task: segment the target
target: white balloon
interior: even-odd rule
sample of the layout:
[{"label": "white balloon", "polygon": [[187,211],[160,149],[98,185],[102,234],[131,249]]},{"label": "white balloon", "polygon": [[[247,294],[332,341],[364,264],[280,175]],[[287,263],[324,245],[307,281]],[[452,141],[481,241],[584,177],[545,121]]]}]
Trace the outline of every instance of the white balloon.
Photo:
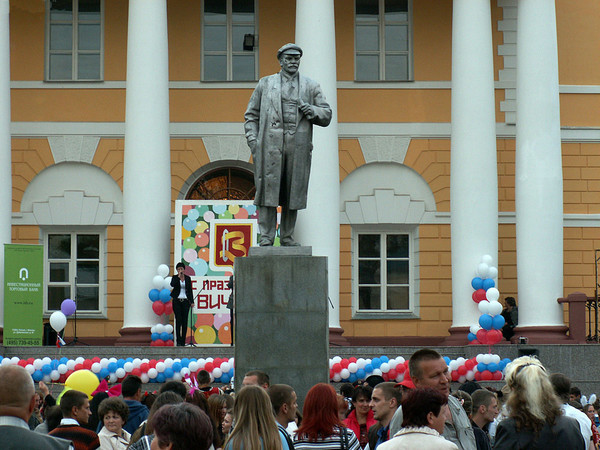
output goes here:
[{"label": "white balloon", "polygon": [[164,285],[164,277],[162,277],[159,275],[155,275],[152,280],[152,284],[154,288],[158,289],[162,289]]},{"label": "white balloon", "polygon": [[140,377],[143,384],[144,383],[148,383],[150,379],[148,374],[146,373],[142,373]]},{"label": "white balloon", "polygon": [[[51,364],[52,360],[50,357],[46,357],[42,358],[43,365],[50,364]],[[13,357],[12,360],[13,360],[13,364],[17,364],[19,360],[19,358],[17,357]]]},{"label": "white balloon", "polygon": [[56,370],[52,370],[50,374],[50,377],[52,381],[57,381],[60,377],[60,373]]},{"label": "white balloon", "polygon": [[372,373],[372,375],[375,375],[382,376],[383,373],[382,372],[380,369],[374,369]]},{"label": "white balloon", "polygon": [[490,354],[484,354],[482,358],[482,362],[485,364],[490,364],[492,361],[492,355]]},{"label": "white balloon", "polygon": [[388,373],[390,369],[390,367],[388,363],[382,363],[380,367],[380,369],[382,372],[383,373]]},{"label": "white balloon", "polygon": [[[35,359],[33,365],[36,370],[40,370],[44,364],[42,360],[40,359]],[[8,359],[9,363],[11,363],[10,359]],[[6,358],[3,362],[7,360]]]},{"label": "white balloon", "polygon": [[100,362],[102,368],[107,368],[108,364],[109,364],[109,360],[106,358],[102,358]]},{"label": "white balloon", "polygon": [[172,281],[172,277],[169,276],[164,279],[164,281],[163,288],[166,289],[172,290],[171,281]]},{"label": "white balloon", "polygon": [[483,314],[490,314],[490,302],[485,300],[483,300],[478,303],[478,307],[479,311]]},{"label": "white balloon", "polygon": [[457,370],[459,366],[459,365],[458,361],[454,360],[452,360],[449,365],[449,370],[452,371]]},{"label": "white balloon", "polygon": [[334,364],[333,360],[331,359],[329,359],[329,369],[331,370]]},{"label": "white balloon", "polygon": [[133,360],[133,364],[134,368],[139,368],[142,363],[142,360],[138,358],[136,358]]},{"label": "white balloon", "polygon": [[173,325],[169,324],[165,325],[165,332],[169,333],[169,334],[173,333],[174,327],[173,329]]},{"label": "white balloon", "polygon": [[366,363],[365,359],[363,358],[358,358],[357,362],[356,363],[359,369],[363,369],[365,367]]},{"label": "white balloon", "polygon": [[339,356],[334,356],[332,359],[332,360],[334,364],[339,363],[341,362],[342,358]]},{"label": "white balloon", "polygon": [[45,375],[44,374],[42,381],[46,382],[44,383],[49,383],[51,382],[51,378],[49,374]]},{"label": "white balloon", "polygon": [[51,314],[49,321],[51,326],[57,333],[63,330],[66,325],[67,321],[67,319],[65,315],[60,311],[56,311]]},{"label": "white balloon", "polygon": [[459,377],[458,382],[461,383],[467,382],[466,381],[467,379],[465,375],[463,375]]},{"label": "white balloon", "polygon": [[181,373],[177,372],[175,372],[171,378],[171,379],[175,381],[179,381],[183,378],[182,377]]},{"label": "white balloon", "polygon": [[479,363],[483,362],[483,360],[484,354],[478,354],[476,357],[476,361]]},{"label": "white balloon", "polygon": [[477,324],[473,324],[475,325],[471,325],[470,330],[471,333],[476,334],[477,334],[477,331],[482,328]]},{"label": "white balloon", "polygon": [[[32,374],[35,372],[35,369],[33,365],[31,364],[29,364],[25,366],[26,371],[31,375]],[[60,369],[60,366],[59,367]]]},{"label": "white balloon", "polygon": [[459,365],[459,367],[463,365],[466,361],[467,360],[463,357],[459,357],[458,359],[457,357],[457,361]]},{"label": "white balloon", "polygon": [[66,364],[68,370],[74,370],[74,368],[76,364],[75,360],[69,359]]},{"label": "white balloon", "polygon": [[466,377],[467,380],[470,381],[474,380],[474,376],[475,372],[472,370],[471,370],[467,372]]},{"label": "white balloon", "polygon": [[403,364],[405,362],[405,358],[400,356],[395,359],[398,361],[398,364]]},{"label": "white balloon", "polygon": [[116,363],[118,361],[116,357],[112,357],[110,358],[109,359],[109,363],[115,362]]},{"label": "white balloon", "polygon": [[398,361],[395,359],[390,359],[388,363],[390,367],[390,370],[394,370],[397,366],[398,365]]},{"label": "white balloon", "polygon": [[211,357],[207,357],[209,358],[206,358],[206,362],[213,362],[214,360],[215,359]]},{"label": "white balloon", "polygon": [[129,373],[133,370],[134,366],[132,362],[126,362],[123,367],[124,370],[128,373]]},{"label": "white balloon", "polygon": [[346,368],[344,369],[342,369],[342,371],[340,373],[341,378],[344,379],[348,379],[350,377],[350,373],[348,369]]},{"label": "white balloon", "polygon": [[156,325],[155,325],[153,326],[152,326],[150,330],[152,334],[153,333],[157,332],[156,329]]},{"label": "white balloon", "polygon": [[502,306],[497,300],[495,301],[488,302],[490,303],[489,310],[490,311],[489,314],[493,316],[501,314],[502,310]]},{"label": "white balloon", "polygon": [[150,368],[147,373],[150,379],[151,377],[152,379],[157,377],[158,373],[157,369],[153,368]]},{"label": "white balloon", "polygon": [[501,359],[499,355],[495,354],[493,354],[492,357],[492,361],[490,362],[495,363],[497,364],[500,363]]},{"label": "white balloon", "polygon": [[85,360],[83,357],[77,357],[75,360],[75,364],[83,364]]},{"label": "white balloon", "polygon": [[11,360],[8,358],[4,358],[0,363],[1,366],[7,366],[12,365]]},{"label": "white balloon", "polygon": [[191,372],[195,372],[198,371],[199,367],[198,368],[198,363],[194,361],[193,361],[189,363],[188,367]]},{"label": "white balloon", "polygon": [[497,288],[493,287],[491,288],[489,288],[486,292],[486,297],[488,301],[497,301],[499,298],[500,294]]},{"label": "white balloon", "polygon": [[489,268],[488,264],[482,262],[482,263],[479,264],[477,269],[477,273],[481,278],[485,278],[488,276],[489,272]]},{"label": "white balloon", "polygon": [[335,373],[333,377],[333,381],[336,382],[340,382],[342,378],[341,377],[339,373]]},{"label": "white balloon", "polygon": [[102,367],[100,363],[93,363],[91,367],[91,371],[94,373],[99,373],[101,371]]},{"label": "white balloon", "polygon": [[165,277],[168,275],[170,270],[168,265],[164,264],[162,264],[158,266],[157,270],[157,274],[162,277],[164,278]]},{"label": "white balloon", "polygon": [[350,373],[356,373],[356,372],[358,369],[358,365],[355,363],[351,363],[348,365],[348,369]]},{"label": "white balloon", "polygon": [[498,275],[498,270],[496,267],[492,266],[490,267],[489,268],[488,277],[494,279],[496,279]]},{"label": "white balloon", "polygon": [[166,358],[164,361],[165,367],[172,367],[173,363],[174,362],[172,358]]},{"label": "white balloon", "polygon": [[492,264],[493,260],[492,256],[491,256],[487,254],[485,255],[483,255],[481,259],[481,262],[487,264],[488,266]]},{"label": "white balloon", "polygon": [[124,368],[119,368],[115,371],[115,375],[119,378],[124,378],[126,374],[126,372]]},{"label": "white balloon", "polygon": [[155,327],[155,332],[160,334],[161,333],[165,331],[165,325],[161,324],[156,324]]},{"label": "white balloon", "polygon": [[156,365],[156,370],[159,372],[164,372],[164,371],[166,367],[164,363],[165,362],[158,362]]},{"label": "white balloon", "polygon": [[221,369],[219,368],[215,368],[214,370],[213,368],[212,374],[215,379],[221,377],[223,373]]},{"label": "white balloon", "polygon": [[223,362],[220,367],[223,373],[228,373],[231,369],[231,367],[229,363],[227,362]]},{"label": "white balloon", "polygon": [[68,370],[68,368],[66,364],[59,364],[57,368],[59,374],[65,374]]},{"label": "white balloon", "polygon": [[112,383],[116,383],[118,380],[117,376],[115,375],[117,374],[111,373],[109,376],[109,382]]}]

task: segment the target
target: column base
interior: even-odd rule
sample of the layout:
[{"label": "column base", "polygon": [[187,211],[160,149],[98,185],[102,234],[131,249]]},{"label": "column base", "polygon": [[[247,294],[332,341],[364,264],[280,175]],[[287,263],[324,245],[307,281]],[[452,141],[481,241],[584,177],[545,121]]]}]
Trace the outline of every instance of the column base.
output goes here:
[{"label": "column base", "polygon": [[514,335],[511,339],[511,343],[515,344],[524,343],[526,342],[520,342],[520,338],[523,337],[527,339],[527,344],[558,344],[577,343],[573,339],[566,335],[568,328],[567,326],[539,326],[521,327],[517,326],[514,330]]},{"label": "column base", "polygon": [[349,346],[350,344],[346,338],[342,336],[344,330],[340,327],[329,327],[329,346]]},{"label": "column base", "polygon": [[470,331],[470,327],[452,327],[448,330],[451,335],[444,339],[442,345],[447,346],[462,346],[470,344],[468,340],[468,335]]},{"label": "column base", "polygon": [[150,327],[124,327],[119,330],[121,337],[117,339],[115,345],[118,346],[150,346],[151,338]]}]

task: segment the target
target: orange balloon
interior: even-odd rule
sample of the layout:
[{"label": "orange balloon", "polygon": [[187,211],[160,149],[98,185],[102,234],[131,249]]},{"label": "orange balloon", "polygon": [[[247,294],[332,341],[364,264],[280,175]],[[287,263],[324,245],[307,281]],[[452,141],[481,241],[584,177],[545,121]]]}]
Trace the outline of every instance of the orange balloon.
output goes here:
[{"label": "orange balloon", "polygon": [[198,313],[196,322],[195,327],[198,328],[202,326],[212,326],[214,322],[214,315],[212,314],[199,314]]},{"label": "orange balloon", "polygon": [[209,248],[205,247],[203,248],[201,248],[198,252],[198,257],[203,260],[207,262],[209,261],[210,252]]},{"label": "orange balloon", "polygon": [[232,340],[231,329],[231,325],[228,321],[228,323],[223,324],[218,331],[218,337],[220,342],[224,344],[231,344]]}]

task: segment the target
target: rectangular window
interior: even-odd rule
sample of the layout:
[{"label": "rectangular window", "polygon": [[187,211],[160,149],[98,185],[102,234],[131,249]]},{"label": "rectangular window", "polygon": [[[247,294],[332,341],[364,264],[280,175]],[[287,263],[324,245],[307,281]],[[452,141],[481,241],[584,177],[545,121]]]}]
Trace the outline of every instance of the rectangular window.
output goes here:
[{"label": "rectangular window", "polygon": [[46,303],[45,312],[49,313],[60,309],[62,301],[67,298],[71,298],[77,302],[78,313],[102,313],[104,308],[103,294],[104,290],[103,282],[104,262],[103,237],[100,233],[68,232],[53,232],[45,233],[44,240],[46,259]]},{"label": "rectangular window", "polygon": [[98,81],[103,79],[103,0],[46,0],[46,81]]},{"label": "rectangular window", "polygon": [[412,55],[411,0],[356,0],[355,21],[355,80],[360,81],[406,81],[411,79],[412,71]]},{"label": "rectangular window", "polygon": [[412,293],[413,288],[412,255],[411,233],[381,232],[359,232],[355,234],[356,241],[354,263],[356,284],[355,288],[356,302],[355,311],[360,313],[367,312],[409,312],[413,310]]},{"label": "rectangular window", "polygon": [[257,79],[258,54],[255,0],[204,0],[203,11],[202,53],[203,57],[203,81],[253,81]]}]

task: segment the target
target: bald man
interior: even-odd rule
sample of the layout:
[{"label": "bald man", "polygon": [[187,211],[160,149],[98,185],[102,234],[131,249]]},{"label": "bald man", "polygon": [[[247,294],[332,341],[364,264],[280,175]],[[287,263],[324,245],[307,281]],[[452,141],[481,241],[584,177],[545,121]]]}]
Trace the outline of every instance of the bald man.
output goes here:
[{"label": "bald man", "polygon": [[0,367],[0,439],[2,450],[19,450],[25,448],[33,450],[72,449],[71,442],[63,439],[56,438],[31,431],[27,423],[35,407],[35,391],[32,378],[24,368],[14,365]]}]

